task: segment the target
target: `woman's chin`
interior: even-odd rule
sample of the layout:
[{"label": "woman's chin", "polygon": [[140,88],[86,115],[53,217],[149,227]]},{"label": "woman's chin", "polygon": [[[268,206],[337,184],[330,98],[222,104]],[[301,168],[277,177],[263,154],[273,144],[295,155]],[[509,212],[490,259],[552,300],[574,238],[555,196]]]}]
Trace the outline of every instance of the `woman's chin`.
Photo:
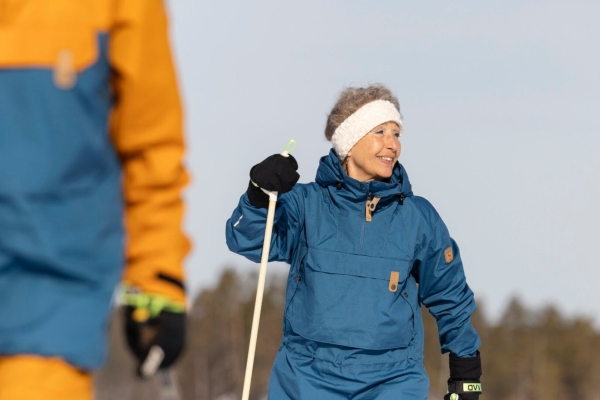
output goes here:
[{"label": "woman's chin", "polygon": [[376,174],[376,178],[373,180],[381,181],[386,180],[390,178],[392,174],[392,171],[378,171],[380,172]]},{"label": "woman's chin", "polygon": [[380,175],[383,179],[387,179],[391,177],[393,172],[393,166],[389,168],[385,168],[380,171],[379,172],[379,177]]}]

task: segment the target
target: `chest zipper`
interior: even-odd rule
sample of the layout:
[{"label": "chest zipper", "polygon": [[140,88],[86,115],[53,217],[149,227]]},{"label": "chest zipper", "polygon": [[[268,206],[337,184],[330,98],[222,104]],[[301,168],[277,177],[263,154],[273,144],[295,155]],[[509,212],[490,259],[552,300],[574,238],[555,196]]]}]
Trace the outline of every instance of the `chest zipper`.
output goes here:
[{"label": "chest zipper", "polygon": [[365,218],[366,222],[371,222],[373,213],[380,199],[380,197],[376,197],[372,198],[371,193],[369,192],[366,203],[366,207],[365,212],[366,213]]},{"label": "chest zipper", "polygon": [[361,229],[359,245],[359,250],[362,251],[363,243],[364,239],[365,223],[367,222],[371,222],[373,213],[381,197],[373,197],[370,191],[367,197],[365,208],[365,219],[361,225]]}]

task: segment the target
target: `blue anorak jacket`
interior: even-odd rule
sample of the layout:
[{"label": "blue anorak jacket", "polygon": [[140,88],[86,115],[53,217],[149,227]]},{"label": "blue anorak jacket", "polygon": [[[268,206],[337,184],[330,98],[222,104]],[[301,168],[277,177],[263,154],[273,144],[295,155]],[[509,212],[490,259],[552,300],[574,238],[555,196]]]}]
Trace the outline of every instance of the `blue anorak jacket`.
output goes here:
[{"label": "blue anorak jacket", "polygon": [[[423,327],[420,306],[425,305],[437,321],[441,350],[459,357],[474,356],[481,340],[469,321],[476,307],[473,294],[467,284],[458,248],[434,207],[422,197],[414,196],[405,170],[398,162],[389,181],[360,182],[347,176],[333,150],[321,159],[315,182],[297,185],[278,199],[269,260],[290,263],[285,306],[283,344],[275,364],[271,380],[270,398],[362,398],[355,393],[363,393],[366,399],[376,394],[364,390],[397,381],[400,389],[391,387],[389,392],[397,396],[401,393],[415,392],[414,400],[427,398],[428,383],[423,367]],[[253,207],[245,193],[227,224],[226,235],[229,249],[255,262],[260,262],[267,209]],[[316,370],[314,366],[304,368],[292,365],[308,354],[314,361],[320,358],[340,367],[339,374],[328,373],[333,388],[323,387],[323,371],[319,372],[320,379],[309,379]],[[382,372],[381,363],[392,357],[399,369],[410,370],[410,379],[399,378],[403,371]],[[342,381],[350,372],[349,365],[358,366],[365,387]],[[298,385],[298,380],[315,390],[305,388],[302,395],[284,394],[284,388]],[[352,392],[340,393],[340,387],[347,387]],[[375,381],[365,379],[370,373]]]}]

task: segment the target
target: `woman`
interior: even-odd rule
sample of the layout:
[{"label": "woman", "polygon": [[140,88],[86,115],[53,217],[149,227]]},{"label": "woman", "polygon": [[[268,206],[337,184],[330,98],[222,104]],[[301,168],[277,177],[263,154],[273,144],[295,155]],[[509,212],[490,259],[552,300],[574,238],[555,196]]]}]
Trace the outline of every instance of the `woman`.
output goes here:
[{"label": "woman", "polygon": [[450,352],[449,392],[444,399],[479,399],[481,367],[478,349],[481,340],[469,321],[476,307],[472,292],[467,285],[458,249],[433,206],[424,199],[413,195],[406,172],[398,160],[401,149],[402,122],[397,99],[385,86],[376,85],[365,88],[348,88],[341,95],[328,118],[325,134],[333,147],[329,154],[321,159],[315,182],[295,185],[299,178],[295,158],[272,155],[250,170],[251,182],[227,225],[227,244],[231,250],[257,263],[260,259],[269,197],[261,189],[279,191],[269,260],[286,262],[291,265],[287,285],[283,340],[272,370],[269,391],[269,400],[296,399],[386,399],[427,400],[429,383],[423,364],[423,330],[420,302],[426,306],[437,321],[442,352]]}]

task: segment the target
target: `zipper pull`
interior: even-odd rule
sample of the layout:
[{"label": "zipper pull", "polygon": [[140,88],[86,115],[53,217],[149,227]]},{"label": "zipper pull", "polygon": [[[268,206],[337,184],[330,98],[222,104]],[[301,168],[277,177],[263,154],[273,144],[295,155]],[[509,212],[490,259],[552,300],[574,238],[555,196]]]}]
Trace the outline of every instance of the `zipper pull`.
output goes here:
[{"label": "zipper pull", "polygon": [[371,200],[371,193],[369,193],[367,198],[366,207],[366,221],[371,223],[372,219],[372,214],[375,210],[376,206],[380,199],[380,197],[375,197]]}]

